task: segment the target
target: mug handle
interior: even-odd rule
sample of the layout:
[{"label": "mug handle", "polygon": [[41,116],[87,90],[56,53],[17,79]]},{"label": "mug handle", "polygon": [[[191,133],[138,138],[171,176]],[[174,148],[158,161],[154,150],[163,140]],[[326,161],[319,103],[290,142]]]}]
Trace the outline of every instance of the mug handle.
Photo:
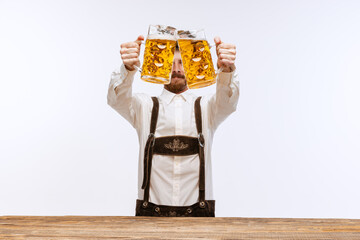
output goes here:
[{"label": "mug handle", "polygon": [[[223,70],[223,66],[220,67],[220,68],[215,71],[216,77],[218,77],[218,74],[222,72]],[[216,44],[212,44],[210,45],[209,43],[209,47],[210,51],[214,46],[215,48]]]},{"label": "mug handle", "polygon": [[[142,68],[135,65],[134,66],[136,70],[137,70],[141,73],[142,72]],[[141,45],[145,45],[146,44],[142,41],[141,40]],[[140,64],[141,66],[141,61]]]},{"label": "mug handle", "polygon": [[135,65],[134,64],[135,69],[139,71],[141,74],[142,70],[140,67],[139,67]]},{"label": "mug handle", "polygon": [[219,76],[217,75],[223,71],[223,66],[222,66],[214,72],[216,73],[216,76]]}]

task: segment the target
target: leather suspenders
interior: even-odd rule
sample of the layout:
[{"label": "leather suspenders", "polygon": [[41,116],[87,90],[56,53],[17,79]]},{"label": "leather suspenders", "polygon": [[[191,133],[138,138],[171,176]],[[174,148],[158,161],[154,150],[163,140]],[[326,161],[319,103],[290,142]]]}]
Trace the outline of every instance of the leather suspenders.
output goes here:
[{"label": "leather suspenders", "polygon": [[[155,138],[156,125],[157,123],[159,108],[159,102],[156,97],[152,97],[153,103],[153,107],[151,116],[150,131],[145,147],[144,158],[144,170],[142,188],[144,191],[144,200],[137,200],[136,209],[136,216],[201,216],[214,216],[215,204],[215,200],[205,200],[205,165],[204,152],[205,140],[202,131],[201,107],[200,105],[201,97],[198,97],[195,102],[195,115],[198,137],[191,137],[178,135]],[[199,155],[200,164],[199,171],[199,202],[196,203],[190,206],[171,206],[159,205],[149,202],[150,179],[153,154],[183,156],[195,154]]]},{"label": "leather suspenders", "polygon": [[204,149],[205,141],[204,137],[202,133],[202,125],[201,108],[200,103],[201,97],[198,97],[195,102],[195,115],[197,131],[198,132],[199,150],[200,165],[199,174],[199,200],[200,202],[205,200],[205,164],[204,157],[205,159],[204,153]]}]

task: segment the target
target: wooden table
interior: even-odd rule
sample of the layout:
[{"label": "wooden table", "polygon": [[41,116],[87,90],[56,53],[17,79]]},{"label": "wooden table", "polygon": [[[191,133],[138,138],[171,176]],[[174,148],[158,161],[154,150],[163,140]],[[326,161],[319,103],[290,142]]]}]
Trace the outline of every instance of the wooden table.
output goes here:
[{"label": "wooden table", "polygon": [[90,239],[255,239],[259,240],[272,239],[315,239],[319,240],[342,239],[360,240],[360,219],[294,219],[272,218],[167,218],[133,217],[89,216],[0,216],[0,239]]}]

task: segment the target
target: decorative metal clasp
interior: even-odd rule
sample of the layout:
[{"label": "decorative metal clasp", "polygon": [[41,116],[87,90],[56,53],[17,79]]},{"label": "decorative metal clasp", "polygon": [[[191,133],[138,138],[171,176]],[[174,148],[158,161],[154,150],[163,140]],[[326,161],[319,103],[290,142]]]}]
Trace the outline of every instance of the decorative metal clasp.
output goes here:
[{"label": "decorative metal clasp", "polygon": [[148,139],[152,138],[152,148],[154,146],[155,142],[155,135],[152,133],[151,132],[148,136]]},{"label": "decorative metal clasp", "polygon": [[174,152],[188,148],[188,144],[186,144],[182,142],[178,139],[174,139],[173,141],[168,143],[169,144],[164,144],[165,148],[170,149]]},{"label": "decorative metal clasp", "polygon": [[199,145],[202,147],[204,147],[204,137],[202,133],[199,133],[198,136]]}]

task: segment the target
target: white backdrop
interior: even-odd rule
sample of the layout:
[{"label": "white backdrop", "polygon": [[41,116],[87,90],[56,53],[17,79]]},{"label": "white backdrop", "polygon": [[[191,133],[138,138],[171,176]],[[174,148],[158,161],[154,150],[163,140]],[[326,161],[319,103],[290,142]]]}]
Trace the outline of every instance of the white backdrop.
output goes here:
[{"label": "white backdrop", "polygon": [[[218,34],[224,42],[236,43],[238,53],[236,62],[240,81],[240,98],[237,111],[226,120],[216,133],[213,148],[214,189],[218,216],[257,217],[317,217],[360,218],[360,77],[360,1],[303,0],[293,1],[282,0],[272,1],[193,1],[24,1],[0,0],[0,115],[0,215],[134,215],[137,180],[138,143],[135,129],[105,103],[111,71],[120,64],[119,44],[133,40],[140,34],[146,35],[148,24],[166,24],[181,28],[205,28],[209,41]],[[133,91],[159,94],[163,87],[136,79]],[[214,92],[214,86],[194,92],[200,94]]]}]

